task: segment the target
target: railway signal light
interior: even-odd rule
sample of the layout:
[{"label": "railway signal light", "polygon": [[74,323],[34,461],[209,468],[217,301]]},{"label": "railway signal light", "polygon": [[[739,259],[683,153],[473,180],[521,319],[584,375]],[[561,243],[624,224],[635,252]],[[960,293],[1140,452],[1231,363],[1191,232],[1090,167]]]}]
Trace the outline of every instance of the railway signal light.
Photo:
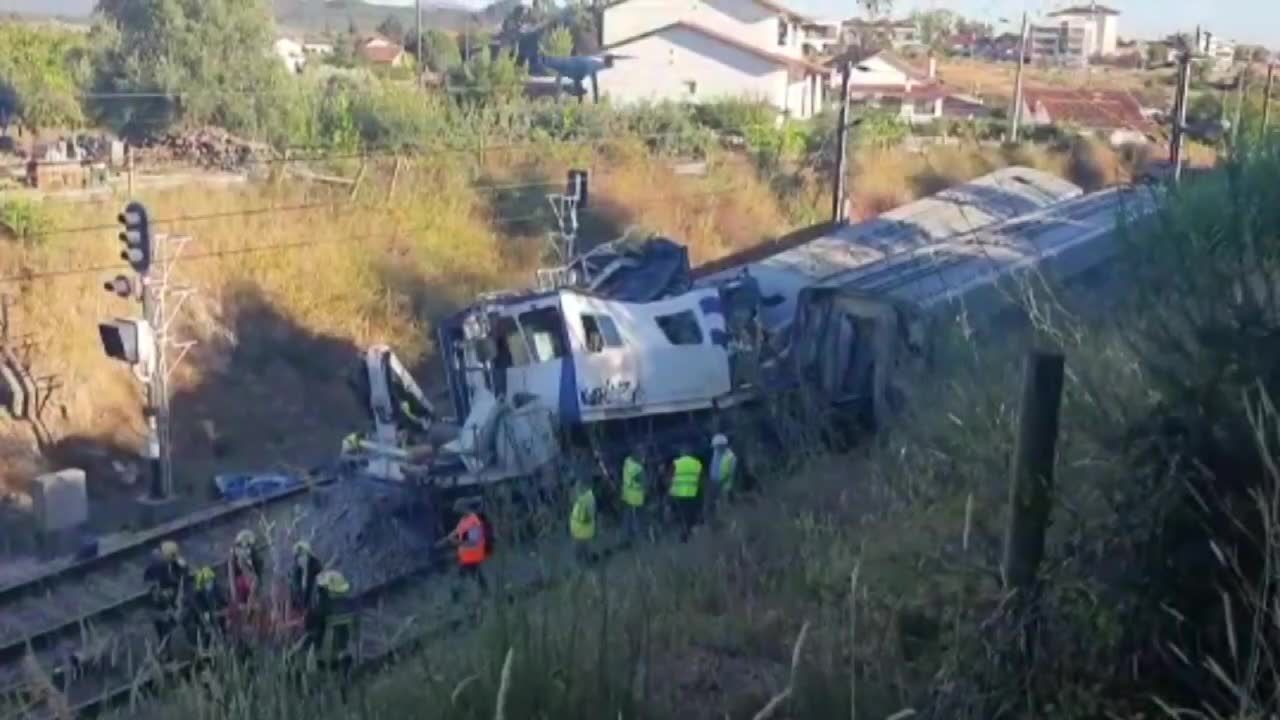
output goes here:
[{"label": "railway signal light", "polygon": [[575,200],[578,208],[586,208],[588,205],[588,172],[585,170],[570,169],[568,173],[566,196]]},{"label": "railway signal light", "polygon": [[125,275],[119,275],[103,284],[104,288],[108,291],[122,298],[127,298],[131,296],[133,292],[133,284]]},{"label": "railway signal light", "polygon": [[129,263],[136,273],[145,274],[149,270],[152,259],[152,240],[148,214],[144,206],[137,202],[130,202],[117,219],[125,227],[119,237],[124,246],[120,257]]},{"label": "railway signal light", "polygon": [[99,324],[99,333],[103,348],[107,356],[134,366],[140,366],[148,373],[153,367],[156,349],[154,333],[149,323],[141,319],[118,319]]}]

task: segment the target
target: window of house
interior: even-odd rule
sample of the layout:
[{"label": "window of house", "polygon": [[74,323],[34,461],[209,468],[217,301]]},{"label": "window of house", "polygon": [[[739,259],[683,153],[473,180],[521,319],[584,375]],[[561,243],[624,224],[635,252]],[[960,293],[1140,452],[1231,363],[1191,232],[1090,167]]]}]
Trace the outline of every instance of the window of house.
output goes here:
[{"label": "window of house", "polygon": [[666,337],[674,345],[697,345],[703,343],[703,335],[694,312],[689,309],[672,315],[656,316],[655,321]]},{"label": "window of house", "polygon": [[689,80],[691,81],[685,81],[684,83],[687,93],[692,96],[696,95],[697,89],[697,85],[696,81]]},{"label": "window of house", "polygon": [[520,322],[533,355],[531,362],[536,363],[546,362],[562,357],[567,353],[560,313],[557,308],[542,308],[526,312],[520,315]]},{"label": "window of house", "polygon": [[581,319],[588,352],[595,353],[601,352],[606,348],[620,347],[623,343],[614,321],[608,315],[598,315],[582,314]]},{"label": "window of house", "polygon": [[786,18],[778,18],[778,47],[784,47],[787,45],[788,33],[788,24]]}]

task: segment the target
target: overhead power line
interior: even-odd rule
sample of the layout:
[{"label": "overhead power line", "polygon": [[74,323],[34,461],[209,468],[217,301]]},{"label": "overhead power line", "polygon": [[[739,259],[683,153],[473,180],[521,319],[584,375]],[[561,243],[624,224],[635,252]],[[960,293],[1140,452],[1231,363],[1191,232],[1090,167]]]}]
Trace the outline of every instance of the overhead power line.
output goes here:
[{"label": "overhead power line", "polygon": [[[183,262],[259,253],[281,252],[322,245],[346,242],[356,242],[364,244],[386,244],[405,239],[406,234],[432,229],[436,224],[428,223],[403,228],[390,235],[359,235],[273,243],[202,252],[184,253]],[[103,273],[128,269],[128,265],[120,263],[65,268],[0,276],[0,284],[8,284]],[[510,225],[546,218],[545,212],[537,212],[507,217],[499,215],[492,219],[497,223]],[[691,197],[725,195],[744,189],[743,184],[714,190],[684,193],[682,197]],[[672,193],[656,193],[642,196],[648,198],[668,196]],[[600,215],[601,210],[588,208],[579,212]],[[119,225],[112,225],[110,229],[117,229]]]}]

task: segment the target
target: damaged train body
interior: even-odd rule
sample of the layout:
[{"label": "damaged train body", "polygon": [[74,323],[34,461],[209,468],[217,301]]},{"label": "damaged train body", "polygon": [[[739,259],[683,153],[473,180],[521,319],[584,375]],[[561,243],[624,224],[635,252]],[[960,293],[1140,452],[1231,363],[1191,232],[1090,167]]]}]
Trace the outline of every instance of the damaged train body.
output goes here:
[{"label": "damaged train body", "polygon": [[637,425],[651,433],[656,423],[701,432],[696,418],[802,386],[814,390],[838,408],[852,406],[875,422],[892,410],[899,370],[928,362],[930,345],[946,324],[994,317],[1017,301],[1010,285],[1036,271],[1068,282],[1106,263],[1118,249],[1117,218],[1143,215],[1154,205],[1149,195],[1120,188],[1086,195],[1073,184],[1030,168],[1006,168],[866,221],[797,233],[795,242],[779,241],[767,253],[741,255],[707,272],[692,272],[685,248],[664,238],[608,243],[562,267],[541,273],[537,290],[489,294],[437,325],[437,346],[458,431],[453,441],[436,446],[421,474],[432,487],[481,486],[531,474],[564,456],[563,440],[607,427],[623,432],[601,434],[625,441]]}]

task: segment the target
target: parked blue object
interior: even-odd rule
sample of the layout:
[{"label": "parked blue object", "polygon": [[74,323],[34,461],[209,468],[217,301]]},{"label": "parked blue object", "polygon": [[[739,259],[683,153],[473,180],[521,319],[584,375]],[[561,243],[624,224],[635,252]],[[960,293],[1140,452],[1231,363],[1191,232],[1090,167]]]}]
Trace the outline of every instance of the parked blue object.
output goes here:
[{"label": "parked blue object", "polygon": [[229,473],[215,476],[214,483],[217,493],[223,500],[234,501],[249,498],[257,498],[277,493],[300,484],[300,479],[280,474]]}]

